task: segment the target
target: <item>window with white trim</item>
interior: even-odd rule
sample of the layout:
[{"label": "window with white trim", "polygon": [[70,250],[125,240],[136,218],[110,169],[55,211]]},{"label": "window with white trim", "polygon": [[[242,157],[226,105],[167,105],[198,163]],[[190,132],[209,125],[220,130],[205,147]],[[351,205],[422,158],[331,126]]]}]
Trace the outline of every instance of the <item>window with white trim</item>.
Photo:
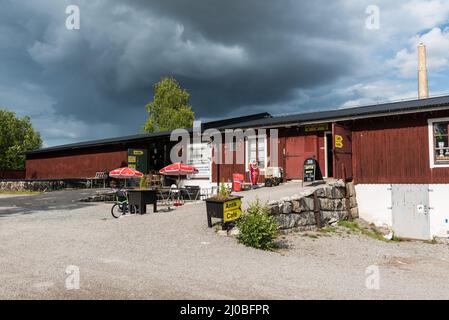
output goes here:
[{"label": "window with white trim", "polygon": [[438,119],[429,119],[429,143],[430,151],[429,149],[430,163],[431,167],[445,166],[449,166],[449,118],[442,118]]},{"label": "window with white trim", "polygon": [[246,170],[249,171],[249,163],[254,160],[256,160],[260,169],[264,169],[266,165],[266,140],[267,142],[266,136],[257,136],[257,138],[248,138],[246,142]]}]

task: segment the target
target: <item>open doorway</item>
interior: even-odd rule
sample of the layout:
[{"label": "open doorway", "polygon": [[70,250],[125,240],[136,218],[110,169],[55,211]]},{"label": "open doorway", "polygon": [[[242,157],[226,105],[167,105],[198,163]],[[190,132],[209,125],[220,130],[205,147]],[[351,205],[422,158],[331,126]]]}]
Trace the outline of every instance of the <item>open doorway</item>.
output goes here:
[{"label": "open doorway", "polygon": [[328,178],[333,177],[333,139],[332,132],[325,132],[325,177]]}]

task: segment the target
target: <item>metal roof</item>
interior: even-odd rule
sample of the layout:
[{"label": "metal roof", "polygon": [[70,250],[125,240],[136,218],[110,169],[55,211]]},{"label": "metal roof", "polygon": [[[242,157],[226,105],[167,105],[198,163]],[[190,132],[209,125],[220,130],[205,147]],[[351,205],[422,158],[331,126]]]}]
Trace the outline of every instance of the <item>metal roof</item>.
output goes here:
[{"label": "metal roof", "polygon": [[[170,136],[171,130],[166,132],[148,133],[125,136],[105,139],[94,140],[51,147],[34,150],[26,152],[27,155],[46,153],[67,150],[71,150],[84,148],[97,147],[111,145],[115,145],[123,143],[140,142],[157,139],[158,138],[165,138]],[[202,123],[202,129],[215,128],[223,126],[235,125],[241,122],[245,122],[272,117],[269,113],[263,112],[265,113],[260,113],[243,116],[224,119]],[[192,132],[192,128],[187,128],[187,132]]]},{"label": "metal roof", "polygon": [[304,124],[316,122],[328,122],[341,120],[383,116],[401,113],[410,113],[430,111],[440,109],[445,109],[449,108],[449,96],[440,96],[431,98],[423,99],[407,100],[395,102],[356,107],[344,108],[322,111],[302,113],[282,116],[276,116],[269,118],[262,119],[239,123],[238,125],[232,126],[224,126],[218,129],[236,128],[267,127],[282,125],[297,124]]},{"label": "metal roof", "polygon": [[[272,116],[268,113],[262,113],[246,116],[208,122],[203,124],[203,129],[208,128],[216,128],[220,130],[236,128],[250,128],[279,126],[293,124],[304,124],[316,122],[328,122],[349,119],[353,119],[369,117],[375,117],[399,113],[422,112],[440,109],[445,109],[449,107],[449,96],[441,96],[424,99],[419,99],[402,101],[356,107],[335,109],[331,110],[303,113],[281,116]],[[67,150],[85,148],[151,140],[158,138],[169,137],[171,132],[157,132],[159,133],[140,134],[108,139],[96,140],[45,148],[27,152],[28,155]],[[187,131],[192,132],[191,127]]]}]

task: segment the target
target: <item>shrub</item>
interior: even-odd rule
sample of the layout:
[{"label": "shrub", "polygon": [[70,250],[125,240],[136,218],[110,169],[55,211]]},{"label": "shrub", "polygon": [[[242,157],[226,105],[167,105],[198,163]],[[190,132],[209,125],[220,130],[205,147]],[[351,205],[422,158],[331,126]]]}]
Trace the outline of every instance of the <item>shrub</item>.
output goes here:
[{"label": "shrub", "polygon": [[211,198],[218,200],[226,200],[232,197],[231,194],[231,190],[227,188],[224,182],[224,180],[221,181],[220,186],[217,195],[216,195]]},{"label": "shrub", "polygon": [[274,217],[270,216],[270,209],[267,204],[261,204],[258,199],[254,202],[249,204],[249,208],[247,210],[237,222],[237,226],[239,229],[239,234],[237,237],[238,241],[244,245],[264,250],[271,250],[275,247],[274,241],[278,234],[278,224]]}]

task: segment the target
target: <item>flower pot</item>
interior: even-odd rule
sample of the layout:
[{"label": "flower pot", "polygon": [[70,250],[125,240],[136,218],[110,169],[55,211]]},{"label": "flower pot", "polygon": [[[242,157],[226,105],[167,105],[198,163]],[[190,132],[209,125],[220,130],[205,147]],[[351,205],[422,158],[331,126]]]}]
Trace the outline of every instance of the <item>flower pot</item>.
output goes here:
[{"label": "flower pot", "polygon": [[211,228],[212,226],[212,218],[222,219],[223,229],[228,224],[240,218],[241,214],[241,202],[242,196],[231,196],[225,199],[214,198],[209,198],[205,200],[206,202],[207,217],[208,227]]}]

